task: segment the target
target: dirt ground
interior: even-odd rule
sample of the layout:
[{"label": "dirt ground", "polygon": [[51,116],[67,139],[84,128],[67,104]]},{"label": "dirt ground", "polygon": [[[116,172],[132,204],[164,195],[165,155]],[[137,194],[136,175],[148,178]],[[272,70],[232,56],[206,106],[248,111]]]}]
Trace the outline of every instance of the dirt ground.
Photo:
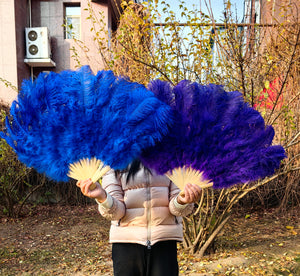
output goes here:
[{"label": "dirt ground", "polygon": [[[0,233],[0,275],[73,275],[77,276],[88,275],[112,275],[111,247],[108,241],[109,222],[98,214],[96,205],[84,207],[77,207],[56,205],[25,206],[27,215],[19,219],[11,219],[1,216]],[[180,248],[178,255],[180,271],[180,275],[200,276],[223,275],[279,275],[296,276],[300,275],[300,230],[299,209],[285,215],[277,216],[273,209],[266,212],[244,213],[240,211],[233,215],[217,239],[215,246],[216,250],[213,254],[200,258],[196,255],[191,255]]]}]

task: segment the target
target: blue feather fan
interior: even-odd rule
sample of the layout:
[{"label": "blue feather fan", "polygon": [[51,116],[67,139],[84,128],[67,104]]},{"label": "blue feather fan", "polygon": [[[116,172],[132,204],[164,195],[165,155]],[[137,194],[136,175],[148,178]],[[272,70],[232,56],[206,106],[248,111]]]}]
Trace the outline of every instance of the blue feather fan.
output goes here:
[{"label": "blue feather fan", "polygon": [[241,93],[236,91],[227,92],[220,86],[211,84],[206,86],[186,81],[182,81],[176,86],[172,88],[169,83],[157,80],[149,84],[149,89],[162,101],[168,104],[173,109],[174,124],[164,138],[154,146],[144,150],[141,159],[146,166],[155,170],[159,173],[170,175],[175,168],[187,167],[201,173],[202,181],[213,182],[213,188],[221,188],[256,180],[272,174],[279,167],[281,160],[286,157],[282,146],[272,146],[274,131],[271,126],[265,126],[265,122],[260,113],[249,106],[243,99]]},{"label": "blue feather fan", "polygon": [[0,134],[15,151],[20,161],[53,179],[59,181],[68,181],[68,175],[69,165],[81,159],[95,157],[115,169],[125,169],[131,161],[139,156],[142,149],[146,147],[152,146],[166,134],[171,123],[171,108],[156,98],[153,93],[140,84],[131,82],[125,78],[117,77],[110,71],[99,71],[95,76],[87,65],[76,71],[63,71],[59,73],[40,74],[33,83],[29,80],[24,81],[17,99],[11,106],[10,113],[6,120],[6,130]]}]

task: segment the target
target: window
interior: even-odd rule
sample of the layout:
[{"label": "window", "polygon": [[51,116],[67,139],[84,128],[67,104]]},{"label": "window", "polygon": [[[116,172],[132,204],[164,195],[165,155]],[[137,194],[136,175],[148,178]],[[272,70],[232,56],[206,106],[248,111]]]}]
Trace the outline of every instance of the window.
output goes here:
[{"label": "window", "polygon": [[76,39],[80,39],[80,17],[81,11],[80,4],[76,5],[65,5],[65,39],[71,39],[75,38]]}]

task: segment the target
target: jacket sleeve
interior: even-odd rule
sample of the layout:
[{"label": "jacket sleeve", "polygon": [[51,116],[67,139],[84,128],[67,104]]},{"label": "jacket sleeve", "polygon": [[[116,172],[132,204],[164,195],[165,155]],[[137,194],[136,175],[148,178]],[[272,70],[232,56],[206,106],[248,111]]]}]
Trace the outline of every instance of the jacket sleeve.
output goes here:
[{"label": "jacket sleeve", "polygon": [[179,194],[180,190],[172,181],[170,184],[170,198],[169,207],[171,214],[173,214],[175,216],[186,216],[192,213],[192,212],[194,208],[194,203],[186,204],[182,205],[177,202],[177,198]]},{"label": "jacket sleeve", "polygon": [[110,170],[107,174],[103,176],[102,181],[102,186],[105,190],[107,194],[107,198],[105,202],[101,203],[100,204],[97,200],[98,205],[98,209],[101,215],[107,219],[110,220],[118,220],[122,218],[125,214],[124,194],[120,180],[117,179],[113,170]]}]

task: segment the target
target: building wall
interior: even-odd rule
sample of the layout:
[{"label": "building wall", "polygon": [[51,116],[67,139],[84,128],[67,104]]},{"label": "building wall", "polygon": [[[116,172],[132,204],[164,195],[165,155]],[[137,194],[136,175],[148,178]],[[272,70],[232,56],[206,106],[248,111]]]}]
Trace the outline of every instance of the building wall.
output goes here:
[{"label": "building wall", "polygon": [[299,22],[300,10],[300,0],[260,0],[261,2],[261,23],[269,24],[273,24],[285,22],[289,19],[293,22]]},{"label": "building wall", "polygon": [[[77,64],[72,57],[72,53],[69,49],[75,46],[73,39],[64,39],[64,4],[80,3],[81,9],[81,39],[89,49],[87,58],[83,51],[79,51],[81,65],[89,64],[94,72],[103,69],[103,65],[100,58],[97,47],[93,40],[93,34],[90,30],[92,21],[85,19],[89,16],[88,11],[84,10],[89,6],[87,0],[0,0],[0,78],[5,79],[20,89],[23,79],[35,78],[41,71],[53,71],[58,72],[68,69],[76,69]],[[25,35],[25,27],[48,27],[51,39],[52,56],[52,60],[56,63],[56,67],[31,67],[24,63],[24,59],[26,54]],[[99,11],[104,13],[104,20],[107,29],[111,27],[111,12],[109,9],[108,1],[91,2],[94,13],[98,15]],[[0,100],[10,103],[16,98],[17,92],[12,89],[7,87],[0,80]]]},{"label": "building wall", "polygon": [[[71,48],[76,45],[72,39],[64,39],[64,5],[72,3],[80,3],[81,9],[81,39],[89,49],[89,56],[93,58],[87,60],[83,51],[79,51],[81,63],[82,65],[89,64],[94,71],[97,71],[103,68],[103,64],[101,63],[95,43],[93,41],[93,35],[91,31],[91,24],[89,20],[86,20],[89,14],[85,9],[88,7],[87,0],[56,0],[48,1],[32,0],[32,27],[48,27],[51,38],[52,58],[56,64],[56,68],[34,68],[34,73],[37,74],[41,71],[48,70],[59,72],[66,69],[76,69],[77,64],[72,57],[72,53]],[[107,26],[109,26],[109,14],[107,4],[95,3],[91,3],[92,6],[95,13],[104,12]]]},{"label": "building wall", "polygon": [[261,45],[261,49],[264,49],[268,43],[271,43],[272,39],[276,39],[278,32],[278,24],[285,23],[294,23],[299,22],[300,16],[300,0],[261,0],[261,14],[260,23],[270,25],[262,29],[261,34],[265,37]]},{"label": "building wall", "polygon": [[[16,44],[15,21],[15,15],[14,0],[1,0],[0,3],[0,78],[5,80],[16,86],[18,85],[17,72],[17,63]],[[10,88],[7,88],[1,80],[0,83],[0,99],[7,103],[12,101],[16,96],[17,92]]]},{"label": "building wall", "polygon": [[25,53],[25,36],[24,31],[25,27],[29,25],[28,9],[29,9],[27,2],[28,1],[19,1],[15,0],[15,23],[16,43],[17,65],[17,73],[18,87],[22,87],[21,86],[23,79],[29,79],[30,77],[30,70],[29,66],[24,63]]}]

